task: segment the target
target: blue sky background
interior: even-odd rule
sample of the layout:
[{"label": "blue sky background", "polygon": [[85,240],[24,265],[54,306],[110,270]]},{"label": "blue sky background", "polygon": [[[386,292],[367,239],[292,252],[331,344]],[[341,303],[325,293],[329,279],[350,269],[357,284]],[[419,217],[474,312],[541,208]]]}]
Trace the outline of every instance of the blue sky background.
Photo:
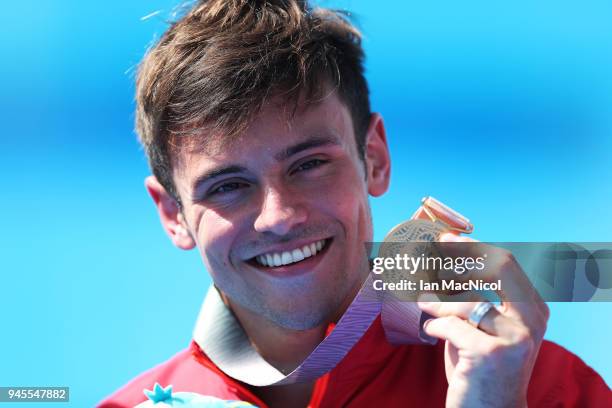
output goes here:
[{"label": "blue sky background", "polygon": [[[0,386],[19,385],[71,386],[71,406],[90,406],[137,374],[167,358],[189,343],[192,326],[209,280],[197,254],[177,251],[164,236],[142,183],[149,170],[133,131],[133,70],[153,37],[161,34],[175,1],[42,1],[3,4],[0,76],[2,133],[0,137],[0,173],[3,177],[0,204],[4,233],[0,235],[0,319]],[[373,108],[384,114],[393,158],[392,186],[388,194],[372,201],[377,238],[411,214],[423,195],[433,195],[470,217],[476,226],[475,238],[492,241],[611,241],[612,115],[612,3],[601,1],[548,1],[380,2],[348,1],[320,1],[323,5],[353,10],[364,35]],[[591,304],[554,304],[547,337],[571,349],[612,383],[612,359],[609,350],[611,303]],[[160,15],[141,21],[141,17],[160,9]]]}]

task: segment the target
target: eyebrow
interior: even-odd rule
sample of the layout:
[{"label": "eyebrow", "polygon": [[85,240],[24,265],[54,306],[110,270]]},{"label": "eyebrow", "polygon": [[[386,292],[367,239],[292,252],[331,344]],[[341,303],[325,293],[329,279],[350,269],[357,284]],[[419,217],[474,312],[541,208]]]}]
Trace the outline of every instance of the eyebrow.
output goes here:
[{"label": "eyebrow", "polygon": [[316,136],[309,139],[303,142],[301,142],[287,148],[274,156],[277,161],[282,161],[287,159],[292,156],[301,152],[312,148],[325,146],[336,145],[340,145],[339,141],[336,137],[329,135],[325,135],[323,136]]},{"label": "eyebrow", "polygon": [[[335,136],[316,136],[287,148],[276,154],[274,157],[276,161],[283,161],[301,152],[312,148],[325,146],[340,145],[339,141]],[[199,187],[213,179],[230,174],[244,173],[248,171],[246,167],[239,165],[228,165],[228,166],[210,170],[198,176],[192,184],[192,191],[196,191]]]}]

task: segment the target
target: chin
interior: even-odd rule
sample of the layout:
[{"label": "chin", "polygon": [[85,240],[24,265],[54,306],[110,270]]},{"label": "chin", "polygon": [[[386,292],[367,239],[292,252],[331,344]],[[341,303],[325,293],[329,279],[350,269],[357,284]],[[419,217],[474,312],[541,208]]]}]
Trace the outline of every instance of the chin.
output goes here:
[{"label": "chin", "polygon": [[300,331],[312,329],[323,325],[327,325],[331,320],[334,314],[335,313],[328,310],[311,310],[313,309],[307,311],[301,310],[293,312],[281,312],[267,311],[264,315],[277,326],[292,330]]},{"label": "chin", "polygon": [[[260,310],[260,314],[264,316],[278,326],[294,330],[309,330],[334,321],[336,316],[339,314],[339,310],[344,304],[350,288],[346,286],[347,282],[342,286],[328,286],[333,289],[329,290],[318,289],[317,296],[309,296],[304,293],[284,299],[277,299],[277,302],[272,303],[266,302]],[[301,296],[302,298],[297,301],[295,300]]]}]

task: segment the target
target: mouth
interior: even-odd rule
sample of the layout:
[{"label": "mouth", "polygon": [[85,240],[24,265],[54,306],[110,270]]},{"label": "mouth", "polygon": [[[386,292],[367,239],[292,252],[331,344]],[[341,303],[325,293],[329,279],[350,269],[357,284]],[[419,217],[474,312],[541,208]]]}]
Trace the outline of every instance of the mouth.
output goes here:
[{"label": "mouth", "polygon": [[262,254],[250,259],[248,262],[255,266],[262,268],[276,268],[290,265],[306,263],[312,259],[320,257],[326,250],[329,246],[332,240],[331,238],[319,240],[290,250],[275,252],[269,252]]}]

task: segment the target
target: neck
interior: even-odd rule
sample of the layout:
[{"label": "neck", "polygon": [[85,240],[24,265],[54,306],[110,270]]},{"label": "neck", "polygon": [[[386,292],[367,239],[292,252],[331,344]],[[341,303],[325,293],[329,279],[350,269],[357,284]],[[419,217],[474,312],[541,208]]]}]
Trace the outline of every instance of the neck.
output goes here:
[{"label": "neck", "polygon": [[[318,326],[305,330],[296,330],[283,327],[233,301],[221,292],[223,300],[227,306],[231,309],[249,338],[251,343],[258,353],[270,364],[286,375],[299,366],[325,337],[329,322],[324,323]],[[348,307],[361,287],[362,282],[358,281],[351,290],[330,321],[336,323]]]},{"label": "neck", "polygon": [[[328,327],[328,323],[306,330],[294,330],[282,327],[232,301],[220,291],[223,301],[233,312],[256,350],[267,362],[286,375],[298,367],[324,338]],[[270,407],[305,407],[310,399],[315,382],[308,382],[282,386],[266,387],[250,387],[251,391],[255,394]],[[331,321],[337,322],[350,304],[361,286],[359,282],[350,292]]]},{"label": "neck", "polygon": [[325,338],[327,323],[307,330],[295,330],[282,327],[240,305],[223,295],[223,299],[233,312],[245,331],[255,349],[265,360],[284,374],[288,374],[301,364],[317,345]]}]

